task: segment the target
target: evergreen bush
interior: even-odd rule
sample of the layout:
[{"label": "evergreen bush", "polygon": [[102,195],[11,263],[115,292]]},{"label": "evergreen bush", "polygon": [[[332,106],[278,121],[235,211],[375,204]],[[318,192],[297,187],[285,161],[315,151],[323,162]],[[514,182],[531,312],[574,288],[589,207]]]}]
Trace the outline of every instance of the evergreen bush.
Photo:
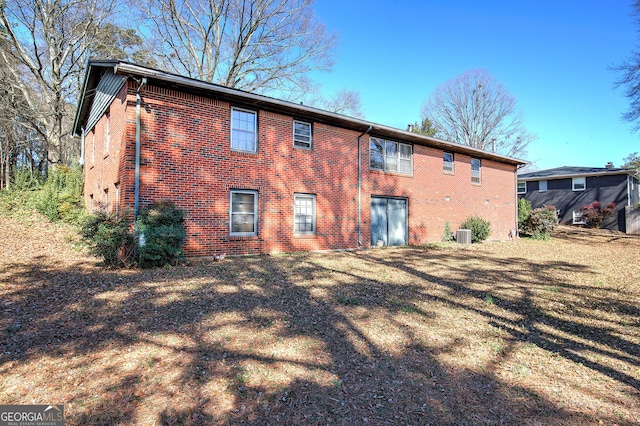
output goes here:
[{"label": "evergreen bush", "polygon": [[102,258],[106,266],[111,267],[116,267],[128,263],[133,243],[133,237],[130,231],[130,221],[125,219],[126,215],[117,215],[113,213],[107,213],[103,211],[98,211],[87,216],[82,225],[80,233],[84,241],[88,244],[91,254]]},{"label": "evergreen bush", "polygon": [[453,237],[453,233],[452,233],[449,221],[447,221],[444,228],[442,239],[443,242],[452,242],[454,238]]},{"label": "evergreen bush", "polygon": [[478,216],[468,217],[461,225],[460,228],[463,229],[467,229],[471,230],[472,242],[481,242],[487,239],[491,231],[490,222]]},{"label": "evergreen bush", "polygon": [[523,233],[523,227],[529,218],[532,210],[532,206],[530,202],[523,198],[518,199],[518,228],[519,232]]},{"label": "evergreen bush", "polygon": [[182,246],[186,238],[186,232],[184,224],[185,211],[177,208],[171,200],[159,200],[141,210],[136,223],[136,240],[138,244],[138,261],[141,267],[156,266],[163,266],[167,264],[172,264],[183,258]]},{"label": "evergreen bush", "polygon": [[543,207],[532,210],[527,220],[523,224],[521,228],[521,233],[536,239],[548,240],[552,231],[553,231],[559,222],[555,206],[550,206],[546,205]]}]

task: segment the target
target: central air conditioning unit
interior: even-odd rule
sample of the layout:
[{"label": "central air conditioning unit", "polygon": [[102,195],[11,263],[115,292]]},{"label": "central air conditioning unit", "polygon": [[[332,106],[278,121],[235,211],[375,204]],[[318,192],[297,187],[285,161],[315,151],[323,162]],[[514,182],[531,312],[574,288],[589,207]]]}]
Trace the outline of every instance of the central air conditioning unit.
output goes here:
[{"label": "central air conditioning unit", "polygon": [[458,229],[456,235],[456,239],[457,243],[462,244],[471,244],[472,242],[472,235],[471,230],[467,229]]}]

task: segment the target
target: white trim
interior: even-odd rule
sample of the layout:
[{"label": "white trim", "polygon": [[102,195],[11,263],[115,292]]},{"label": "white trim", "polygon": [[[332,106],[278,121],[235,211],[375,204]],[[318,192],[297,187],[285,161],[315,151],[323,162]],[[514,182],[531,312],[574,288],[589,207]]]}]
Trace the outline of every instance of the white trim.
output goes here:
[{"label": "white trim", "polygon": [[[476,185],[480,185],[482,182],[482,161],[481,159],[472,157],[470,161],[471,171],[471,183]],[[478,161],[479,165],[477,172],[473,170],[473,164],[474,160]],[[478,181],[474,181],[475,178]]]},{"label": "white trim", "polygon": [[[586,177],[582,176],[583,177],[576,177],[572,178],[572,191],[578,192],[576,191],[582,191],[586,190],[587,186],[586,185]],[[583,184],[582,182],[583,187],[581,188],[576,188],[576,184],[578,180],[582,180]]]},{"label": "white trim", "polygon": [[[316,194],[298,193],[294,193],[294,203],[293,208],[294,212],[294,235],[299,236],[305,236],[316,235]],[[310,231],[296,232],[295,226],[296,214],[296,201],[299,199],[311,199],[312,203],[312,230]],[[307,214],[303,216],[308,216]]]},{"label": "white trim", "polygon": [[[230,113],[230,132],[231,150],[234,151],[244,152],[257,153],[257,116],[257,112],[253,110],[250,110],[242,108],[232,107]],[[235,111],[247,114],[253,114],[253,150],[247,150],[234,147],[234,143],[233,136],[235,130],[246,133],[252,133],[248,131],[240,129],[235,129],[233,126],[234,117],[233,116]]]},{"label": "white trim", "polygon": [[[229,236],[253,236],[257,235],[258,227],[258,192],[254,190],[247,190],[234,189],[230,190],[229,205]],[[232,209],[233,209],[233,194],[250,194],[254,196],[254,209],[253,213],[241,212],[234,213]],[[253,214],[253,232],[233,232],[233,214]]]},{"label": "white trim", "polygon": [[[517,194],[519,195],[526,194],[527,190],[527,182],[525,181],[518,181],[517,184]],[[523,184],[524,184],[524,191],[520,191],[520,185]]]},{"label": "white trim", "polygon": [[[452,152],[443,151],[443,172],[449,174],[455,174],[455,154]],[[450,162],[445,160],[445,155],[449,155],[451,156],[451,160]],[[447,165],[450,165],[450,168],[447,167]]]},{"label": "white trim", "polygon": [[[393,173],[401,174],[407,176],[411,176],[413,173],[413,147],[411,144],[375,137],[369,137],[369,166],[370,170],[376,170]],[[371,167],[371,145],[373,140],[379,141],[383,148],[382,157],[383,165],[382,163],[382,168]],[[408,161],[401,158],[401,147],[409,147],[410,152],[409,165],[411,171],[407,172],[400,171],[400,167],[401,161]],[[393,157],[387,155],[387,143],[397,144],[397,155]],[[387,168],[388,162],[387,158],[396,158],[396,170],[391,170]]]},{"label": "white trim", "polygon": [[[313,131],[312,124],[308,122],[297,120],[294,119],[292,127],[293,139],[293,146],[296,148],[312,150],[313,144]],[[301,140],[297,140],[296,137],[307,137],[304,135],[296,134],[296,124],[307,125],[309,128],[309,140],[307,141]],[[296,142],[303,144],[308,144],[308,146],[300,145],[296,145]]]}]

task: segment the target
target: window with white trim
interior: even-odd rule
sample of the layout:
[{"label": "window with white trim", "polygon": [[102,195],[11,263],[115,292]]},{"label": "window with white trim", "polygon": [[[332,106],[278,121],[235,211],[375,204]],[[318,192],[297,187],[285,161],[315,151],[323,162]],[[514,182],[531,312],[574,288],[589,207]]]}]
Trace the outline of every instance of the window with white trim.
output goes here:
[{"label": "window with white trim", "polygon": [[525,194],[527,191],[527,183],[526,181],[522,181],[517,183],[517,194]]},{"label": "window with white trim", "polygon": [[547,191],[547,180],[543,180],[539,181],[539,192],[543,192]]},{"label": "window with white trim", "polygon": [[454,154],[452,153],[444,152],[443,155],[443,171],[447,173],[454,173]]},{"label": "window with white trim", "polygon": [[576,177],[572,178],[572,190],[575,191],[584,191],[586,188],[586,178],[584,177]]},{"label": "window with white trim", "polygon": [[370,168],[372,169],[395,172],[405,174],[412,174],[412,145],[371,137],[370,140]]},{"label": "window with white trim", "polygon": [[230,235],[235,236],[248,236],[257,234],[258,204],[258,195],[257,191],[243,190],[231,190],[230,195]]},{"label": "window with white trim", "polygon": [[106,214],[109,210],[109,197],[108,188],[105,188],[104,191],[104,204],[103,209],[104,207],[104,211]]},{"label": "window with white trim", "polygon": [[481,182],[481,160],[476,158],[471,158],[471,182],[475,184],[480,184]]},{"label": "window with white trim", "polygon": [[256,112],[237,108],[231,108],[231,149],[233,150],[249,152],[257,152],[257,116]]},{"label": "window with white trim", "polygon": [[315,235],[316,229],[316,199],[315,195],[309,194],[294,194],[294,235]]},{"label": "window with white trim", "polygon": [[310,123],[294,120],[293,123],[293,143],[295,147],[310,149],[312,148],[312,127]]}]

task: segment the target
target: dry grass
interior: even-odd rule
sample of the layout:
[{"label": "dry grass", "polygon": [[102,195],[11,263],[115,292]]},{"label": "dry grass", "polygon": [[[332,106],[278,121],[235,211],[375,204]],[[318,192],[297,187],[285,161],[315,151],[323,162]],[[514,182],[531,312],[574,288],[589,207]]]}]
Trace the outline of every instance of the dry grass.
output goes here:
[{"label": "dry grass", "polygon": [[29,224],[0,218],[0,310],[0,404],[64,403],[68,424],[632,424],[640,422],[640,239],[613,233],[562,228],[550,242],[520,240],[513,243],[488,243],[466,247],[450,245],[340,253],[250,257],[149,271],[105,271],[95,266],[95,260],[73,250],[63,229],[33,221]]}]

